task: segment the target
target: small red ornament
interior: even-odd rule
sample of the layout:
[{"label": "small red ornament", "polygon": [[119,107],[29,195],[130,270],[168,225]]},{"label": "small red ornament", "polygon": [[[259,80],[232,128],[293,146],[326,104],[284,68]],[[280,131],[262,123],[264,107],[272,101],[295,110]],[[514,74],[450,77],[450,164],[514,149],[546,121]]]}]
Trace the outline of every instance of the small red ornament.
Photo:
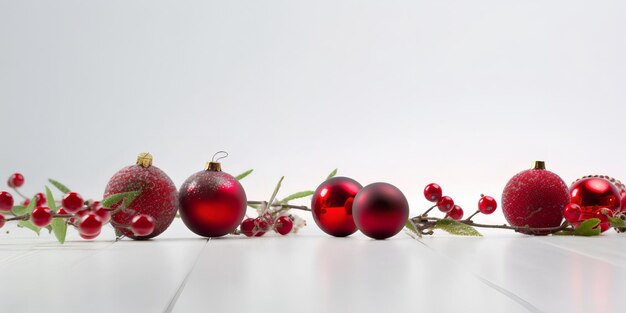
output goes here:
[{"label": "small red ornament", "polygon": [[583,211],[578,222],[571,223],[576,226],[582,221],[592,218],[601,218],[600,226],[603,233],[611,227],[605,215],[600,214],[603,209],[608,209],[609,216],[620,211],[622,202],[620,191],[611,181],[602,177],[586,177],[576,181],[570,188],[571,202],[580,206]]},{"label": "small red ornament", "polygon": [[[104,194],[104,198],[117,193],[136,191],[140,191],[140,193],[127,209],[129,211],[119,211],[110,218],[115,222],[122,225],[115,230],[122,234],[134,239],[149,239],[157,236],[167,229],[174,219],[178,208],[177,189],[171,179],[161,170],[157,167],[152,165],[152,156],[148,153],[141,153],[138,157],[135,165],[127,166],[119,171],[111,178],[106,187]],[[135,235],[127,226],[131,224],[133,217],[139,214],[143,214],[151,216],[155,222],[155,229],[150,235],[144,236]]]},{"label": "small red ornament", "polygon": [[[570,202],[570,198],[567,186],[559,176],[545,169],[545,163],[542,161],[536,161],[533,169],[523,171],[517,174],[509,180],[504,189],[502,197],[502,209],[505,217],[509,224],[522,227],[527,226],[533,228],[547,228],[560,226],[563,216],[563,208]],[[547,231],[536,231],[529,234],[544,235],[550,233]]]},{"label": "small red ornament", "polygon": [[205,169],[190,176],[182,185],[179,192],[180,202],[180,215],[183,221],[189,229],[200,236],[209,237],[220,237],[232,232],[240,225],[245,215],[247,204],[247,198],[243,188],[236,178],[229,174],[221,171],[221,163],[210,161]]},{"label": "small red ornament", "polygon": [[12,208],[14,204],[14,199],[12,195],[8,192],[4,191],[0,191],[0,211],[10,211]]},{"label": "small red ornament", "polygon": [[385,239],[393,236],[399,232],[407,222],[409,213],[409,207],[407,199],[399,189],[391,184],[379,182],[368,185],[359,191],[354,200],[353,209],[353,214],[355,223],[359,230],[369,237],[376,239]]},{"label": "small red ornament", "polygon": [[357,228],[353,218],[353,205],[354,199],[358,192],[363,188],[361,184],[350,178],[344,177],[334,177],[321,183],[313,194],[311,204],[312,213],[314,220],[319,227],[326,233],[333,236],[340,237],[348,236],[356,232]]},{"label": "small red ornament", "polygon": [[447,213],[449,217],[453,219],[454,220],[461,220],[463,217],[464,213],[463,209],[459,206],[458,205],[454,205],[452,209]]}]

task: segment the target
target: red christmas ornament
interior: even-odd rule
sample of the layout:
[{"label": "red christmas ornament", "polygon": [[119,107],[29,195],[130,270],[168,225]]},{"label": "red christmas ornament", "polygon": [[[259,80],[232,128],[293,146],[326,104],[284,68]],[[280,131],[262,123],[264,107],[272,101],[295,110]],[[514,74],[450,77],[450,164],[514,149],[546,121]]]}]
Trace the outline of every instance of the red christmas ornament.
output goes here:
[{"label": "red christmas ornament", "polygon": [[602,177],[585,177],[576,181],[570,188],[571,202],[580,206],[582,211],[578,222],[571,223],[576,227],[582,221],[592,218],[601,218],[600,226],[602,233],[610,228],[610,224],[604,215],[601,214],[603,209],[608,209],[610,215],[620,212],[622,199],[619,189],[610,181]]},{"label": "red christmas ornament", "polygon": [[409,206],[406,198],[400,190],[391,184],[379,182],[368,185],[359,191],[354,200],[353,209],[353,214],[355,223],[359,230],[369,237],[376,239],[385,239],[393,236],[399,232],[404,226],[408,219],[409,211]]},{"label": "red christmas ornament", "polygon": [[344,237],[353,234],[357,229],[353,217],[353,204],[355,196],[363,187],[359,183],[352,179],[345,177],[335,177],[325,181],[319,185],[312,197],[311,206],[313,218],[317,225],[327,234],[338,237]]},{"label": "red christmas ornament", "polygon": [[[143,153],[138,156],[136,164],[123,168],[114,175],[107,184],[104,194],[104,198],[117,193],[136,191],[140,191],[140,193],[127,209],[131,212],[120,211],[114,214],[111,218],[113,221],[124,226],[116,227],[116,231],[128,237],[135,239],[149,239],[157,236],[167,229],[174,219],[178,208],[177,190],[171,179],[161,170],[157,167],[152,165],[152,156],[148,153]],[[154,230],[151,234],[144,236],[135,235],[127,226],[131,224],[133,217],[139,214],[143,214],[151,216],[155,222],[155,226]]]},{"label": "red christmas ornament", "polygon": [[223,236],[234,231],[241,223],[245,215],[247,204],[246,194],[243,188],[236,178],[229,174],[221,171],[220,163],[212,161],[207,164],[206,169],[190,176],[183,184],[180,189],[180,215],[183,221],[189,229],[200,236],[209,237],[216,237]]},{"label": "red christmas ornament", "polygon": [[[541,161],[536,161],[533,169],[523,171],[517,174],[509,180],[504,189],[502,197],[502,209],[505,217],[509,224],[516,226],[527,226],[533,228],[540,228],[559,227],[563,218],[563,209],[570,201],[569,192],[567,186],[559,176],[545,169],[545,163]],[[546,231],[535,231],[528,234],[543,235],[550,233]]]}]

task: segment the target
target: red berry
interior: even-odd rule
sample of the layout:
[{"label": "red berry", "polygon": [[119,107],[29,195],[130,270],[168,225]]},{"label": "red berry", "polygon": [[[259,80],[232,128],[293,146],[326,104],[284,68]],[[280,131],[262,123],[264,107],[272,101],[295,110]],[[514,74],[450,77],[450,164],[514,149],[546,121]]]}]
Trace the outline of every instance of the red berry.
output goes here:
[{"label": "red berry", "polygon": [[4,215],[0,214],[0,228],[2,228],[5,224],[6,221]]},{"label": "red berry", "polygon": [[274,225],[274,221],[271,214],[267,212],[263,214],[263,218],[268,224],[270,226]]},{"label": "red berry", "polygon": [[33,224],[39,227],[44,227],[48,225],[49,225],[52,220],[52,212],[49,208],[44,206],[41,206],[36,208],[32,211],[30,219]]},{"label": "red berry", "polygon": [[446,213],[450,212],[453,208],[454,206],[454,202],[452,198],[448,196],[443,196],[438,200],[436,205],[441,212]]},{"label": "red berry", "polygon": [[79,233],[86,236],[94,236],[100,233],[103,224],[100,218],[95,213],[91,212],[83,216],[80,220],[78,227]]},{"label": "red berry", "polygon": [[595,215],[596,218],[600,219],[601,223],[607,223],[609,222],[608,217],[613,217],[613,212],[608,208],[602,208],[598,210],[597,210]]},{"label": "red berry", "polygon": [[56,213],[59,214],[71,214],[64,209],[66,208],[60,207],[59,207]]},{"label": "red berry", "polygon": [[44,194],[42,193],[37,193],[35,196],[36,202],[36,206],[41,206],[45,204],[46,204],[47,200]]},{"label": "red berry", "polygon": [[87,235],[80,233],[79,234],[82,238],[87,240],[91,240],[97,237],[100,233],[99,231],[97,234],[91,235]]},{"label": "red berry", "polygon": [[79,221],[82,217],[91,212],[90,210],[86,209],[82,210],[81,210],[75,213],[74,214],[76,218],[72,217],[73,218],[70,218],[69,222],[73,224],[76,223],[77,219]]},{"label": "red berry", "polygon": [[23,206],[28,206],[30,203],[30,199],[25,199],[22,203]]},{"label": "red berry", "polygon": [[7,182],[8,186],[12,188],[17,188],[21,187],[24,183],[25,180],[23,175],[19,173],[14,173],[14,174],[10,176]]},{"label": "red berry", "polygon": [[135,236],[148,236],[154,231],[155,227],[155,221],[151,216],[143,214],[134,216],[131,222],[131,230]]},{"label": "red berry", "polygon": [[488,215],[492,213],[496,210],[497,206],[497,202],[496,201],[493,197],[489,196],[484,196],[482,197],[481,197],[478,203],[478,207],[481,213]]},{"label": "red berry", "polygon": [[254,236],[255,220],[254,218],[247,218],[241,223],[240,228],[241,233],[248,237],[250,237]]},{"label": "red berry", "polygon": [[269,224],[265,221],[265,219],[260,218],[256,218],[254,222],[256,227],[255,228],[255,236],[259,237],[264,235],[269,228]]},{"label": "red berry", "polygon": [[290,217],[286,216],[280,216],[277,220],[276,224],[275,231],[282,235],[286,235],[291,232],[291,231],[293,227],[293,222]]},{"label": "red berry", "polygon": [[77,212],[79,209],[83,207],[83,199],[78,193],[74,192],[69,192],[64,196],[62,200],[62,204],[68,212],[73,213]]},{"label": "red berry", "polygon": [[461,220],[464,214],[463,210],[460,206],[456,205],[454,205],[452,209],[448,212],[448,216],[455,220]]},{"label": "red berry", "polygon": [[12,209],[14,202],[13,196],[8,192],[4,191],[0,191],[0,211],[9,211]]},{"label": "red berry", "polygon": [[570,223],[575,223],[579,221],[581,217],[582,213],[582,209],[578,204],[572,203],[568,203],[565,207],[563,211],[563,215],[566,220]]},{"label": "red berry", "polygon": [[107,223],[110,219],[111,216],[110,211],[105,208],[101,207],[99,207],[99,208],[95,210],[95,214],[99,216],[103,223]]},{"label": "red berry", "polygon": [[441,199],[442,195],[442,189],[438,184],[432,183],[427,185],[424,189],[424,195],[427,200],[433,202],[437,202]]}]

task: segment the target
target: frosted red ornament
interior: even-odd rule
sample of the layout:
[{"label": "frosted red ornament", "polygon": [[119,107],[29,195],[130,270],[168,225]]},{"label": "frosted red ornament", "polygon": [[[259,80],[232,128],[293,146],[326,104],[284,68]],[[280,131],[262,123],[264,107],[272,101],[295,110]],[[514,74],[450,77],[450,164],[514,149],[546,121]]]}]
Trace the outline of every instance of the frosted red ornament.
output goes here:
[{"label": "frosted red ornament", "polygon": [[[534,168],[520,172],[511,178],[504,188],[502,198],[502,210],[507,221],[513,226],[527,226],[533,228],[544,228],[559,227],[563,218],[563,209],[570,201],[569,191],[566,184],[558,175],[545,169],[545,163],[541,161],[536,161]],[[550,233],[547,231],[526,232],[526,233],[538,235],[544,235]]]},{"label": "frosted red ornament", "polygon": [[[174,219],[178,208],[178,193],[176,187],[167,174],[152,164],[152,156],[148,153],[143,153],[138,156],[136,164],[124,168],[119,171],[111,178],[106,187],[104,194],[104,198],[117,193],[136,191],[140,191],[140,194],[134,200],[128,208],[128,212],[120,211],[111,216],[112,221],[122,225],[116,227],[116,231],[124,235],[134,239],[149,239],[157,236],[167,229]],[[155,227],[153,232],[146,236],[136,236],[127,226],[137,214],[143,214],[151,216],[155,222]]]},{"label": "frosted red ornament", "polygon": [[312,197],[311,204],[312,213],[314,220],[319,227],[326,233],[333,236],[340,237],[348,236],[356,232],[357,228],[353,218],[353,202],[357,193],[363,188],[361,184],[350,178],[344,177],[335,177],[325,181],[317,187]]},{"label": "frosted red ornament", "polygon": [[407,199],[399,189],[391,184],[379,182],[368,185],[359,191],[354,200],[353,209],[353,215],[355,223],[360,231],[371,238],[378,239],[385,239],[393,236],[402,230],[408,219],[409,211],[409,207]]},{"label": "frosted red ornament", "polygon": [[206,237],[220,237],[232,232],[240,225],[245,215],[247,204],[246,194],[243,188],[236,178],[229,174],[221,171],[221,164],[213,161],[208,163],[206,169],[190,176],[182,185],[179,192],[180,202],[180,216],[187,227],[196,234]]},{"label": "frosted red ornament", "polygon": [[582,212],[579,221],[572,223],[575,227],[582,221],[592,218],[601,218],[600,228],[603,233],[610,228],[610,224],[606,218],[602,218],[599,214],[603,209],[607,209],[611,212],[608,214],[618,213],[621,208],[622,197],[619,190],[614,183],[603,177],[585,177],[573,183],[570,189],[571,202],[581,206]]}]

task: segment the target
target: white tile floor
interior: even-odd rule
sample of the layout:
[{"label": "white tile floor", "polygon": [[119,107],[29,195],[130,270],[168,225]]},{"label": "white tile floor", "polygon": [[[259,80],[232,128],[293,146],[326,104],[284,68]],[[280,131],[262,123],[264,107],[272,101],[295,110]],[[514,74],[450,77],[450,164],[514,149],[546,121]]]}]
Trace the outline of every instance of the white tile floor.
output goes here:
[{"label": "white tile floor", "polygon": [[193,312],[543,312],[624,312],[626,265],[626,237],[614,233],[597,238],[533,237],[501,232],[488,233],[482,238],[463,238],[440,235],[416,241],[402,233],[386,241],[373,241],[359,234],[346,238],[332,238],[309,226],[304,233],[286,237],[276,236],[250,239],[235,237],[208,240],[196,237],[178,221],[158,239],[146,242],[104,240],[114,237],[110,231],[94,242],[81,241],[72,230],[70,241],[64,245],[57,244],[52,237],[45,234],[39,238],[25,230],[12,229],[10,234],[0,235],[0,288],[1,312],[88,312],[92,313]]}]

